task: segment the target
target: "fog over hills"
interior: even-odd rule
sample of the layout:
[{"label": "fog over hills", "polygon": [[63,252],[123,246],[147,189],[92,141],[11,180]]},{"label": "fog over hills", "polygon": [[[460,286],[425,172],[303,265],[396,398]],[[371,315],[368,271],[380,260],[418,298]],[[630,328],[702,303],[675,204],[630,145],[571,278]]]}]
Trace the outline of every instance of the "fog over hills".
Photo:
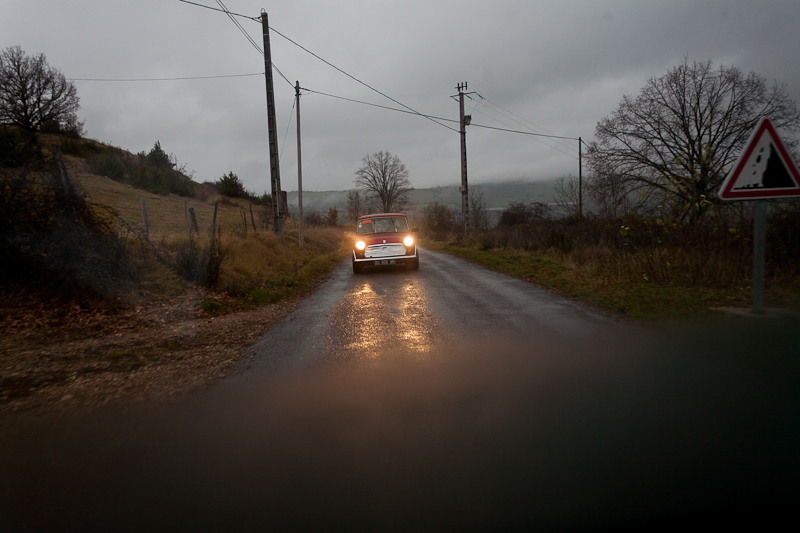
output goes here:
[{"label": "fog over hills", "polygon": [[[512,202],[536,202],[549,203],[553,202],[555,180],[533,182],[513,181],[483,184],[471,184],[469,188],[483,190],[487,208],[502,209]],[[418,211],[433,201],[447,205],[459,211],[461,199],[458,185],[448,185],[429,188],[412,190],[409,195],[412,206],[409,211]],[[347,210],[347,190],[342,191],[303,191],[303,206],[306,214],[316,211],[327,212],[329,208],[334,207],[343,215]],[[289,205],[296,213],[298,194],[296,190],[287,193]]]}]

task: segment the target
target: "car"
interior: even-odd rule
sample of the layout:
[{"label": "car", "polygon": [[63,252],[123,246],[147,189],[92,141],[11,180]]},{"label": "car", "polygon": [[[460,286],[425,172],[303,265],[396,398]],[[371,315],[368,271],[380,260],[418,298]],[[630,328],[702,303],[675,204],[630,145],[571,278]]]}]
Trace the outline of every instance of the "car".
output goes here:
[{"label": "car", "polygon": [[419,253],[413,234],[419,230],[410,228],[406,215],[398,213],[382,213],[362,216],[357,219],[352,258],[353,274],[361,273],[365,268],[405,264],[409,268],[415,270],[419,269]]}]

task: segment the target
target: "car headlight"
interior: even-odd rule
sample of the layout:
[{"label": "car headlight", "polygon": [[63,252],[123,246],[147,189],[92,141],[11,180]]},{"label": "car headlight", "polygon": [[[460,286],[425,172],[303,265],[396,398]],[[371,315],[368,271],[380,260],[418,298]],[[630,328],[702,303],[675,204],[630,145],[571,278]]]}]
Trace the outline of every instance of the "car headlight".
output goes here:
[{"label": "car headlight", "polygon": [[356,240],[355,247],[359,250],[364,250],[366,247],[366,243],[362,240],[358,240],[357,242]]},{"label": "car headlight", "polygon": [[403,242],[406,247],[409,247],[413,245],[414,243],[414,241],[412,237],[410,236],[406,236]]}]

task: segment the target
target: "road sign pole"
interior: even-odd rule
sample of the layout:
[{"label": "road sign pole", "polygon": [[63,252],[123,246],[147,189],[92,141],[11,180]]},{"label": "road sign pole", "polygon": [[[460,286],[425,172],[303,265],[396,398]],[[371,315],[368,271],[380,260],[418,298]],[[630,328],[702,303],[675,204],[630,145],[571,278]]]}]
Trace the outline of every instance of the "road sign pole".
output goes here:
[{"label": "road sign pole", "polygon": [[766,224],[767,200],[755,200],[754,219],[753,252],[753,267],[752,312],[755,314],[763,314],[765,311],[765,259],[766,237]]}]

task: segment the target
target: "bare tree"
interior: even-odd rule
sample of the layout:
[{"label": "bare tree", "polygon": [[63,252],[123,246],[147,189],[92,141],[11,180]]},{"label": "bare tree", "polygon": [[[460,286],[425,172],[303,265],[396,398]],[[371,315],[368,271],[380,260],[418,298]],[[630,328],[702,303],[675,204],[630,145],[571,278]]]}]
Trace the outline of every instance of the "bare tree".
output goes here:
[{"label": "bare tree", "polygon": [[347,207],[349,219],[355,222],[362,215],[367,214],[366,202],[358,190],[354,189],[347,192]]},{"label": "bare tree", "polygon": [[355,172],[356,176],[355,183],[358,188],[375,199],[380,210],[385,213],[402,211],[408,207],[408,193],[412,188],[408,177],[409,173],[405,166],[398,157],[387,152],[380,151],[374,154],[365,156],[362,161],[363,166]]},{"label": "bare tree", "polygon": [[489,223],[485,198],[484,197],[484,191],[476,187],[472,187],[469,191],[469,200],[470,208],[469,213],[470,223],[470,227],[477,230],[484,230],[488,229]]},{"label": "bare tree", "polygon": [[47,126],[81,135],[84,123],[78,121],[75,114],[79,107],[79,100],[75,85],[56,69],[49,66],[44,55],[28,56],[18,45],[4,49],[0,54],[0,122],[16,125],[28,130],[35,131]]},{"label": "bare tree", "polygon": [[576,217],[580,216],[580,199],[579,180],[574,176],[571,175],[567,176],[562,176],[556,179],[554,190],[554,198],[557,203],[569,217]]},{"label": "bare tree", "polygon": [[444,239],[450,231],[454,231],[457,227],[457,216],[455,212],[446,205],[436,202],[431,202],[422,210],[422,225],[427,237],[438,239]]},{"label": "bare tree", "polygon": [[758,121],[767,116],[783,134],[789,150],[798,147],[793,135],[800,126],[800,114],[794,101],[790,99],[784,85],[776,82],[768,86],[765,79],[754,73],[745,74],[733,66],[713,67],[711,62],[689,64],[687,59],[661,77],[650,79],[637,97],[624,96],[616,111],[599,122],[596,128],[596,140],[590,144],[586,160],[592,173],[588,191],[603,207],[627,210],[651,209],[659,206],[671,208],[681,218],[697,224],[711,207],[718,203],[716,193]]},{"label": "bare tree", "polygon": [[328,225],[334,227],[338,226],[338,210],[334,207],[329,208],[327,217]]}]

